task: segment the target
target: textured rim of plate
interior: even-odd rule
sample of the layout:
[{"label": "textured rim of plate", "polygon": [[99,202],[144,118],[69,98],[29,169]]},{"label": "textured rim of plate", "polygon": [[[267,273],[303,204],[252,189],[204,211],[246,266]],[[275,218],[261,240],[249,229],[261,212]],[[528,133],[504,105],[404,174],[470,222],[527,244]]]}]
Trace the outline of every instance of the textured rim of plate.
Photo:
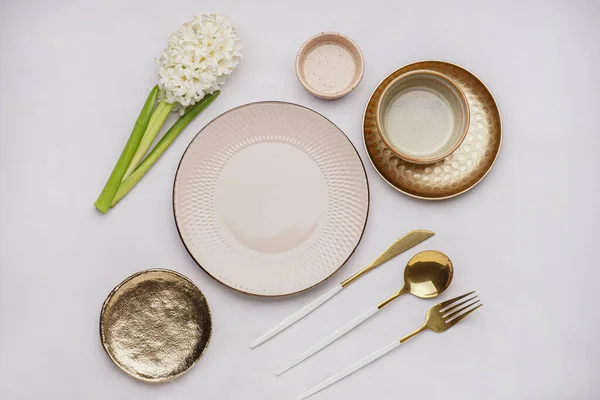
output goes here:
[{"label": "textured rim of plate", "polygon": [[[102,306],[100,316],[99,330],[102,346],[105,352],[114,364],[123,372],[132,377],[141,381],[152,383],[158,383],[167,382],[176,378],[184,374],[194,367],[203,356],[207,349],[212,338],[213,326],[211,309],[205,295],[195,283],[185,276],[173,270],[157,268],[139,271],[129,276],[120,283],[109,293]],[[113,297],[121,288],[124,285],[136,277],[155,272],[160,272],[174,275],[188,282],[197,289],[203,296],[206,303],[211,329],[204,347],[200,354],[188,368],[176,374],[163,379],[150,379],[133,373],[122,366],[119,361],[114,358],[112,354],[108,349],[103,332],[103,319],[106,308]]]},{"label": "textured rim of plate", "polygon": [[[259,101],[244,104],[228,110],[219,115],[206,124],[192,139],[186,148],[178,164],[173,182],[172,203],[174,220],[178,234],[187,252],[197,265],[208,275],[213,279],[228,288],[238,292],[258,297],[275,298],[280,297],[284,297],[302,293],[318,286],[336,274],[348,261],[354,253],[362,240],[368,220],[370,211],[370,197],[371,193],[368,178],[364,164],[356,147],[344,132],[334,123],[329,119],[318,112],[305,106],[294,103],[282,101]],[[175,208],[175,185],[182,162],[188,150],[197,137],[213,122],[218,119],[233,111],[253,105],[259,104],[284,104],[298,106],[319,115],[333,125],[343,136],[348,142],[354,150],[361,165],[364,173],[367,191],[367,205],[366,214],[361,233],[355,246],[344,261],[329,275],[322,280],[311,286],[298,291],[284,294],[270,295],[247,292],[230,286],[218,279],[205,269],[195,258],[186,244],[182,236],[177,219]]]},{"label": "textured rim of plate", "polygon": [[[447,61],[439,60],[421,60],[412,62],[394,70],[383,78],[375,87],[365,105],[362,122],[362,137],[368,159],[373,168],[382,179],[390,186],[397,191],[414,198],[425,200],[435,201],[449,199],[463,194],[478,185],[488,174],[492,169],[499,155],[502,144],[502,120],[498,104],[492,93],[482,80],[473,73],[465,68],[456,64]],[[499,142],[498,149],[487,171],[475,182],[472,185],[461,191],[451,195],[442,197],[429,197],[416,195],[403,190],[387,180],[375,165],[371,157],[365,136],[365,121],[368,108],[371,101],[375,93],[385,80],[398,71],[414,64],[425,63],[443,63],[461,69],[476,79],[485,89],[489,94],[498,110],[498,119],[500,127]]]}]

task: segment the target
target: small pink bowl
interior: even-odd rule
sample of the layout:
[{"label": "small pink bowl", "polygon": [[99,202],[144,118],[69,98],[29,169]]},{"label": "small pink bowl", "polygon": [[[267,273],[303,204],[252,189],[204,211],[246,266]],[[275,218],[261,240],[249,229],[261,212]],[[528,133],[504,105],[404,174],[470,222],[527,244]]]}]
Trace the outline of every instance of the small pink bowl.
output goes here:
[{"label": "small pink bowl", "polygon": [[355,88],[361,81],[364,71],[364,58],[357,44],[345,35],[334,32],[322,32],[308,39],[301,47],[296,58],[296,73],[299,80],[306,90],[314,96],[322,99],[331,100],[343,97]]}]

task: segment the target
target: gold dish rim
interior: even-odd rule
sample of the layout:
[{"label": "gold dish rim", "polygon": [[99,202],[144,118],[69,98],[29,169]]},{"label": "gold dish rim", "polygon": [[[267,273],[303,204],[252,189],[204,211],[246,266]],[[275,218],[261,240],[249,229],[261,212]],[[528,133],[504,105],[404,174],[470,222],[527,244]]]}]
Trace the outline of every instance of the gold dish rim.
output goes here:
[{"label": "gold dish rim", "polygon": [[[411,163],[423,165],[435,163],[442,160],[455,151],[463,142],[467,135],[470,124],[470,111],[469,102],[463,90],[450,78],[444,74],[433,70],[425,69],[419,69],[406,72],[393,79],[383,90],[375,107],[375,119],[378,133],[388,149],[390,150],[400,158]],[[391,144],[386,137],[383,131],[383,124],[381,120],[381,106],[385,95],[389,93],[393,86],[403,79],[418,74],[426,74],[436,76],[447,83],[456,90],[459,96],[466,106],[464,114],[466,122],[459,139],[454,145],[441,155],[436,157],[423,159],[412,157],[402,152]]]},{"label": "gold dish rim", "polygon": [[[173,216],[179,237],[189,255],[196,264],[209,276],[217,282],[228,288],[240,293],[261,298],[279,298],[291,296],[305,292],[317,287],[338,273],[349,260],[355,252],[363,238],[369,218],[370,212],[371,191],[367,173],[364,163],[357,149],[345,132],[329,119],[320,113],[306,106],[291,102],[274,100],[268,101],[259,101],[243,104],[225,111],[208,122],[192,139],[186,148],[180,159],[173,182],[172,201]],[[183,239],[178,223],[175,207],[175,186],[182,161],[190,146],[206,127],[219,118],[233,111],[255,104],[285,104],[297,106],[306,109],[319,115],[332,124],[347,140],[354,150],[362,167],[365,178],[367,193],[367,205],[366,214],[361,233],[354,248],[336,270],[322,280],[307,288],[294,292],[283,294],[270,295],[254,293],[241,290],[228,285],[215,277],[207,271],[193,255]]]},{"label": "gold dish rim", "polygon": [[[502,119],[499,105],[492,92],[479,77],[466,68],[448,61],[436,59],[437,60],[421,60],[412,62],[395,69],[384,77],[375,87],[368,99],[365,105],[361,127],[363,144],[370,163],[379,176],[390,186],[397,191],[402,193],[412,198],[431,201],[438,201],[453,198],[469,191],[479,184],[488,174],[492,169],[496,162],[502,146],[503,135],[502,134]],[[432,62],[447,64],[462,69],[471,75],[480,82],[482,86],[486,89],[492,99],[498,110],[498,120],[500,127],[499,142],[497,151],[488,170],[472,185],[461,191],[451,195],[440,197],[429,197],[417,195],[407,192],[395,186],[385,178],[375,165],[369,153],[368,147],[365,136],[365,120],[369,104],[375,93],[379,87],[389,76],[402,69],[414,64]]]},{"label": "gold dish rim", "polygon": [[[114,364],[122,371],[128,375],[138,380],[150,383],[161,383],[170,381],[186,373],[194,366],[195,366],[205,353],[212,339],[213,325],[212,315],[210,305],[206,297],[200,288],[189,278],[173,270],[161,268],[152,268],[136,272],[126,278],[111,290],[104,302],[101,309],[100,316],[99,330],[102,346],[105,352]],[[159,272],[171,274],[183,279],[197,288],[204,298],[207,308],[208,314],[208,318],[211,328],[205,345],[203,349],[196,359],[184,370],[174,375],[164,378],[159,378],[153,379],[144,377],[134,373],[124,368],[119,361],[115,359],[107,347],[107,341],[104,336],[103,329],[103,319],[106,308],[114,295],[124,285],[133,279],[139,276],[148,274],[154,272]]]}]

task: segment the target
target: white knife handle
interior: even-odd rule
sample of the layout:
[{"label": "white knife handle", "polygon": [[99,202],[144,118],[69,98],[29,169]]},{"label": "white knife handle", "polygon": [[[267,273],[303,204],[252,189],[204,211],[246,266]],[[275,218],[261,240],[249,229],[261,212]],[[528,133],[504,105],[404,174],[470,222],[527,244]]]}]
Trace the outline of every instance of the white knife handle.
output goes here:
[{"label": "white knife handle", "polygon": [[351,374],[369,364],[391,351],[400,345],[400,341],[395,341],[360,360],[352,364],[318,384],[296,398],[295,400],[302,400],[314,394]]},{"label": "white knife handle", "polygon": [[332,289],[306,305],[285,319],[258,338],[249,346],[254,348],[281,332],[304,317],[341,291],[344,288],[339,284]]},{"label": "white knife handle", "polygon": [[380,309],[375,306],[356,318],[349,322],[315,344],[307,350],[298,356],[282,368],[274,373],[278,376],[282,374],[313,355],[338,339],[374,315]]}]

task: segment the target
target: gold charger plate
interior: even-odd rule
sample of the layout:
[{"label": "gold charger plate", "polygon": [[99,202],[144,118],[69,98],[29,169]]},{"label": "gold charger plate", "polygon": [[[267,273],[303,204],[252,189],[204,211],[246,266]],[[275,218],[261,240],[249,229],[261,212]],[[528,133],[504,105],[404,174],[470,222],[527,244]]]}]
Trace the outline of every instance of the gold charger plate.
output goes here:
[{"label": "gold charger plate", "polygon": [[112,290],[102,307],[100,319],[100,332],[102,345],[110,358],[121,370],[138,379],[151,382],[160,382],[172,379],[184,373],[199,360],[209,343],[212,331],[211,313],[207,301],[198,287],[186,277],[173,271],[162,269],[151,269],[139,272],[129,277]]},{"label": "gold charger plate", "polygon": [[[439,61],[423,61],[404,66],[389,75],[380,83],[371,96],[365,110],[363,121],[363,136],[368,156],[373,166],[386,182],[399,191],[416,198],[431,200],[438,200],[450,198],[466,192],[482,180],[492,167],[499,153],[502,136],[501,119],[498,107],[490,91],[475,75],[461,67],[450,63]],[[467,135],[459,148],[443,160],[433,164],[423,165],[410,163],[399,158],[387,147],[377,131],[376,122],[376,104],[383,91],[397,76],[410,71],[421,69],[432,70],[447,76],[460,86],[467,98],[470,110],[470,123]]]}]

